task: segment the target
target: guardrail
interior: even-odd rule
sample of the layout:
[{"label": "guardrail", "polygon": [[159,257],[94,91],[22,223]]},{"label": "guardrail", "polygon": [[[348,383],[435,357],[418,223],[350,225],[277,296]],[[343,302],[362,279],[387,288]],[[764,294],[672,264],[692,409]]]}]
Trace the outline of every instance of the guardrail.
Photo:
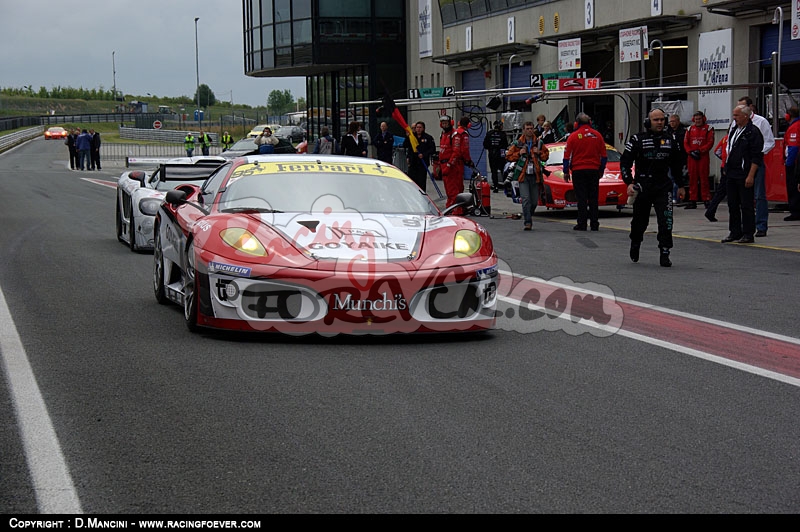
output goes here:
[{"label": "guardrail", "polygon": [[[182,144],[186,135],[188,130],[145,129],[141,128],[119,127],[120,138],[128,140],[143,140],[156,142]],[[210,132],[206,132],[212,140],[213,143],[218,143],[218,134]],[[197,143],[197,131],[192,130]]]},{"label": "guardrail", "polygon": [[39,126],[15,132],[16,133],[0,136],[0,153],[1,153],[21,143],[43,134],[43,127]]},{"label": "guardrail", "polygon": [[[126,160],[129,158],[165,158],[186,157],[186,152],[182,145],[147,145],[129,144],[103,143],[100,150],[101,159],[114,160]],[[221,147],[213,146],[209,150],[209,155],[219,155],[222,151]],[[193,153],[194,156],[201,156],[202,152],[200,148],[196,147]]]}]

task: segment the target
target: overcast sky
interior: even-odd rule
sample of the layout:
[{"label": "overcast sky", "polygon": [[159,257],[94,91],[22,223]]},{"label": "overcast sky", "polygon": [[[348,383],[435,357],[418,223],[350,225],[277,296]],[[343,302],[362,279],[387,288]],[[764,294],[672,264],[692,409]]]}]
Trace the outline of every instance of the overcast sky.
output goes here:
[{"label": "overcast sky", "polygon": [[116,72],[116,87],[126,94],[193,97],[196,89],[195,32],[194,18],[198,17],[199,78],[201,84],[207,84],[218,99],[232,102],[264,106],[271,90],[290,90],[295,99],[305,96],[305,78],[252,78],[244,75],[243,56],[242,5],[240,0],[90,0],[83,2],[52,0],[0,0],[0,87],[18,87],[32,85],[35,92],[42,86],[50,89],[55,86],[111,89],[114,84],[114,64]]}]

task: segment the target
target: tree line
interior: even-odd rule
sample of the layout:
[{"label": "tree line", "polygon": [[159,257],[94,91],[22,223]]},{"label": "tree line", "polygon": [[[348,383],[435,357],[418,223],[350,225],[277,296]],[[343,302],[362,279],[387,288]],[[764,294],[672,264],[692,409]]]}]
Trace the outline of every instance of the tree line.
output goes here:
[{"label": "tree line", "polygon": [[[17,96],[47,99],[116,101],[113,89],[106,89],[102,86],[92,89],[56,86],[49,89],[43,86],[36,90],[30,85],[20,87],[0,87],[0,94],[8,96]],[[192,99],[188,96],[170,97],[149,96],[145,98],[141,96],[126,95],[129,100],[153,98],[161,102],[179,105],[190,105],[197,102],[203,107],[229,104],[223,101],[219,101],[212,90],[205,84],[201,84],[196,91]],[[305,98],[299,98],[296,102],[291,92],[287,90],[272,90],[267,97],[266,106],[271,114],[280,115],[299,110],[305,110]],[[238,104],[236,106],[250,108],[250,105]]]}]

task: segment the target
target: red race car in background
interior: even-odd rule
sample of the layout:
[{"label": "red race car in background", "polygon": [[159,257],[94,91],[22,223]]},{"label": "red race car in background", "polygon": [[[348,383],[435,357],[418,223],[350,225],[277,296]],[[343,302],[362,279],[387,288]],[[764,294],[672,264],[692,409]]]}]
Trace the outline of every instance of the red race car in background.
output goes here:
[{"label": "red race car in background", "polygon": [[44,136],[46,140],[55,139],[62,139],[67,138],[68,134],[67,130],[62,127],[50,127],[44,132]]},{"label": "red race car in background", "polygon": [[[560,143],[546,144],[549,151],[549,157],[545,164],[549,175],[544,176],[544,185],[540,192],[539,205],[554,209],[562,209],[566,207],[575,207],[577,203],[572,181],[565,182],[563,178],[563,156],[566,143]],[[615,206],[620,210],[627,204],[627,187],[621,178],[620,167],[620,153],[612,146],[606,144],[607,162],[604,174],[600,179],[599,188],[598,207]]]}]

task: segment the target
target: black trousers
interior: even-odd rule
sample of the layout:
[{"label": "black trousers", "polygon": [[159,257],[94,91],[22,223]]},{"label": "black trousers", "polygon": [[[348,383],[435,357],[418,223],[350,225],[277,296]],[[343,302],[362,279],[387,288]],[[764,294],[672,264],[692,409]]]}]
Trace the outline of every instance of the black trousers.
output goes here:
[{"label": "black trousers", "polygon": [[786,182],[789,210],[791,215],[800,215],[800,191],[798,191],[798,176],[795,174],[796,170],[796,166],[785,166],[786,178]]},{"label": "black trousers", "polygon": [[712,197],[706,210],[706,213],[711,216],[715,216],[718,206],[727,195],[727,177],[723,168],[721,171],[721,177],[713,196]]},{"label": "black trousers", "polygon": [[659,248],[668,249],[673,247],[672,229],[673,225],[672,183],[669,183],[669,189],[665,190],[646,186],[637,196],[633,206],[633,217],[631,223],[631,229],[630,238],[633,243],[641,243],[649,222],[651,208],[655,210],[658,227],[657,238]]},{"label": "black trousers", "polygon": [[745,179],[741,178],[737,179],[728,179],[727,185],[728,193],[729,223],[729,233],[732,238],[740,238],[743,236],[753,237],[755,232],[755,201],[754,186],[748,187],[745,186]]},{"label": "black trousers", "polygon": [[502,174],[506,161],[504,157],[498,157],[489,157],[489,164],[493,186],[498,189],[503,180],[502,178]]},{"label": "black trousers", "polygon": [[80,167],[79,154],[77,149],[70,149],[69,151],[70,163],[70,167],[71,169],[75,169]]},{"label": "black trousers", "polygon": [[91,167],[96,169],[99,170],[101,169],[100,162],[100,157],[99,148],[98,150],[92,149],[90,153],[91,163]]},{"label": "black trousers", "polygon": [[409,166],[407,174],[423,191],[426,191],[426,184],[428,179],[428,175],[426,170],[422,163],[420,162],[416,164],[412,162]]},{"label": "black trousers", "polygon": [[577,225],[585,228],[587,224],[587,217],[593,228],[599,227],[598,212],[599,178],[600,180],[599,170],[574,170],[572,173],[573,186],[577,201]]}]

